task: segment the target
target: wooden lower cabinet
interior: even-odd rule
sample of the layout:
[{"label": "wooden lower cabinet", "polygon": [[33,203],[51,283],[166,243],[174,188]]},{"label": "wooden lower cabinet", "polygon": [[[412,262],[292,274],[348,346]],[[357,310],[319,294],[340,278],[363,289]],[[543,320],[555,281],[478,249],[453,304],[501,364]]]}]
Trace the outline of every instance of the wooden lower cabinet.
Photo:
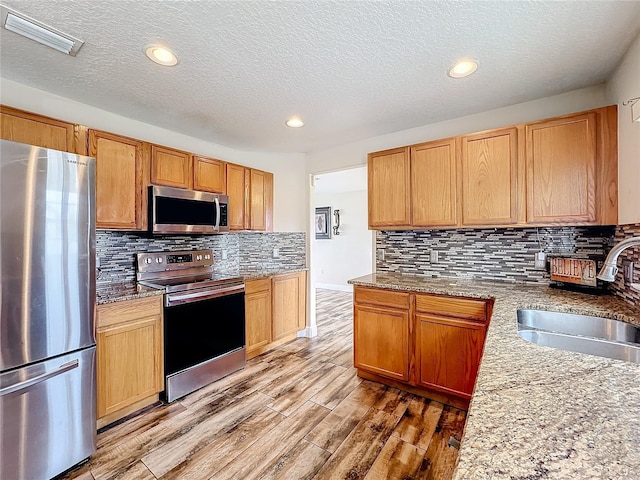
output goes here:
[{"label": "wooden lower cabinet", "polygon": [[251,358],[265,351],[265,347],[271,342],[272,336],[271,293],[271,280],[268,278],[245,282],[245,289],[246,346],[246,354],[247,358]]},{"label": "wooden lower cabinet", "polygon": [[363,305],[356,305],[354,309],[354,364],[356,368],[364,369],[377,374],[404,381],[409,380],[409,311]]},{"label": "wooden lower cabinet", "polygon": [[417,314],[417,339],[416,343],[418,370],[418,384],[465,398],[470,399],[475,382],[484,344],[485,334],[485,325],[476,322],[459,319]]},{"label": "wooden lower cabinet", "polygon": [[246,352],[247,359],[252,358],[296,338],[298,331],[304,329],[306,325],[306,271],[304,271],[245,281]]},{"label": "wooden lower cabinet", "polygon": [[489,307],[489,302],[483,300],[387,290],[356,286],[354,292],[354,365],[358,370],[359,376],[381,382],[463,408],[467,406],[472,393],[484,345]]},{"label": "wooden lower cabinet", "polygon": [[163,390],[163,313],[162,296],[149,297],[101,305],[97,307],[96,337],[97,349],[97,407],[98,427],[103,426],[158,400],[158,393]]},{"label": "wooden lower cabinet", "polygon": [[273,339],[277,340],[295,333],[306,325],[306,272],[297,272],[295,273],[274,276],[272,279],[272,303],[273,325]]}]

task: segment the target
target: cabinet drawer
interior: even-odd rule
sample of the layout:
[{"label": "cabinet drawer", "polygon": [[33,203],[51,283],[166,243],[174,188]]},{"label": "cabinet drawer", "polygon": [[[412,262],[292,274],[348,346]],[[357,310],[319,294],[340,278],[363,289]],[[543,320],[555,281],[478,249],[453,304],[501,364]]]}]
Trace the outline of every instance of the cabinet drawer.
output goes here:
[{"label": "cabinet drawer", "polygon": [[486,321],[486,302],[481,300],[475,300],[463,298],[455,298],[416,294],[416,311],[421,312],[426,312],[449,316],[461,317],[483,322]]},{"label": "cabinet drawer", "polygon": [[270,290],[271,280],[270,276],[265,278],[258,279],[247,281],[245,283],[245,294],[247,295],[259,292],[266,291]]},{"label": "cabinet drawer", "polygon": [[409,309],[409,294],[405,292],[398,292],[378,289],[355,286],[355,303],[362,303],[386,306],[405,309]]},{"label": "cabinet drawer", "polygon": [[100,329],[108,326],[140,319],[147,316],[161,315],[163,308],[163,295],[147,297],[131,300],[123,301],[100,305],[97,308],[97,315],[96,328]]}]

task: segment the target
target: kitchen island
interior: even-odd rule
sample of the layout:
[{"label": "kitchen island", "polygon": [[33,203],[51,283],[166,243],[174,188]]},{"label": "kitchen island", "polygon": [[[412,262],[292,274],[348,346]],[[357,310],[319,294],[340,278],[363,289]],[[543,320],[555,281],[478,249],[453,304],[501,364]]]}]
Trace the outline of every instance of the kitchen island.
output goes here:
[{"label": "kitchen island", "polygon": [[495,300],[478,376],[469,409],[454,479],[509,479],[558,478],[571,479],[594,478],[608,479],[637,478],[640,470],[640,365],[535,345],[521,339],[517,334],[516,312],[519,307],[608,317],[640,325],[640,312],[619,299],[610,295],[594,296],[544,287],[509,283],[440,278],[430,278],[384,273],[368,275],[351,280],[350,284],[375,288]]}]

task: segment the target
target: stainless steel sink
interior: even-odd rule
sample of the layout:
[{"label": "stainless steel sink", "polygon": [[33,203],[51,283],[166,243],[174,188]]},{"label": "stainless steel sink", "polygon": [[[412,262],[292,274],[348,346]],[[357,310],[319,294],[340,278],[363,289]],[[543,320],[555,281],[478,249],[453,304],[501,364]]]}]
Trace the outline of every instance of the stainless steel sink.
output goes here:
[{"label": "stainless steel sink", "polygon": [[598,317],[534,310],[517,310],[518,335],[525,340],[539,345],[626,361],[640,364],[640,327],[620,321]]}]

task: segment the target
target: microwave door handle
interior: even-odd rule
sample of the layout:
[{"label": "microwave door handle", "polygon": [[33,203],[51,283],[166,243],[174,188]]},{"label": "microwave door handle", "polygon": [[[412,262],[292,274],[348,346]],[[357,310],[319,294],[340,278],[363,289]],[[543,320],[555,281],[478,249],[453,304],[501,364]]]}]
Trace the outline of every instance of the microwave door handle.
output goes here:
[{"label": "microwave door handle", "polygon": [[216,224],[214,228],[217,231],[219,231],[220,223],[220,216],[221,212],[220,211],[220,207],[219,198],[217,197],[215,198],[216,212]]}]

